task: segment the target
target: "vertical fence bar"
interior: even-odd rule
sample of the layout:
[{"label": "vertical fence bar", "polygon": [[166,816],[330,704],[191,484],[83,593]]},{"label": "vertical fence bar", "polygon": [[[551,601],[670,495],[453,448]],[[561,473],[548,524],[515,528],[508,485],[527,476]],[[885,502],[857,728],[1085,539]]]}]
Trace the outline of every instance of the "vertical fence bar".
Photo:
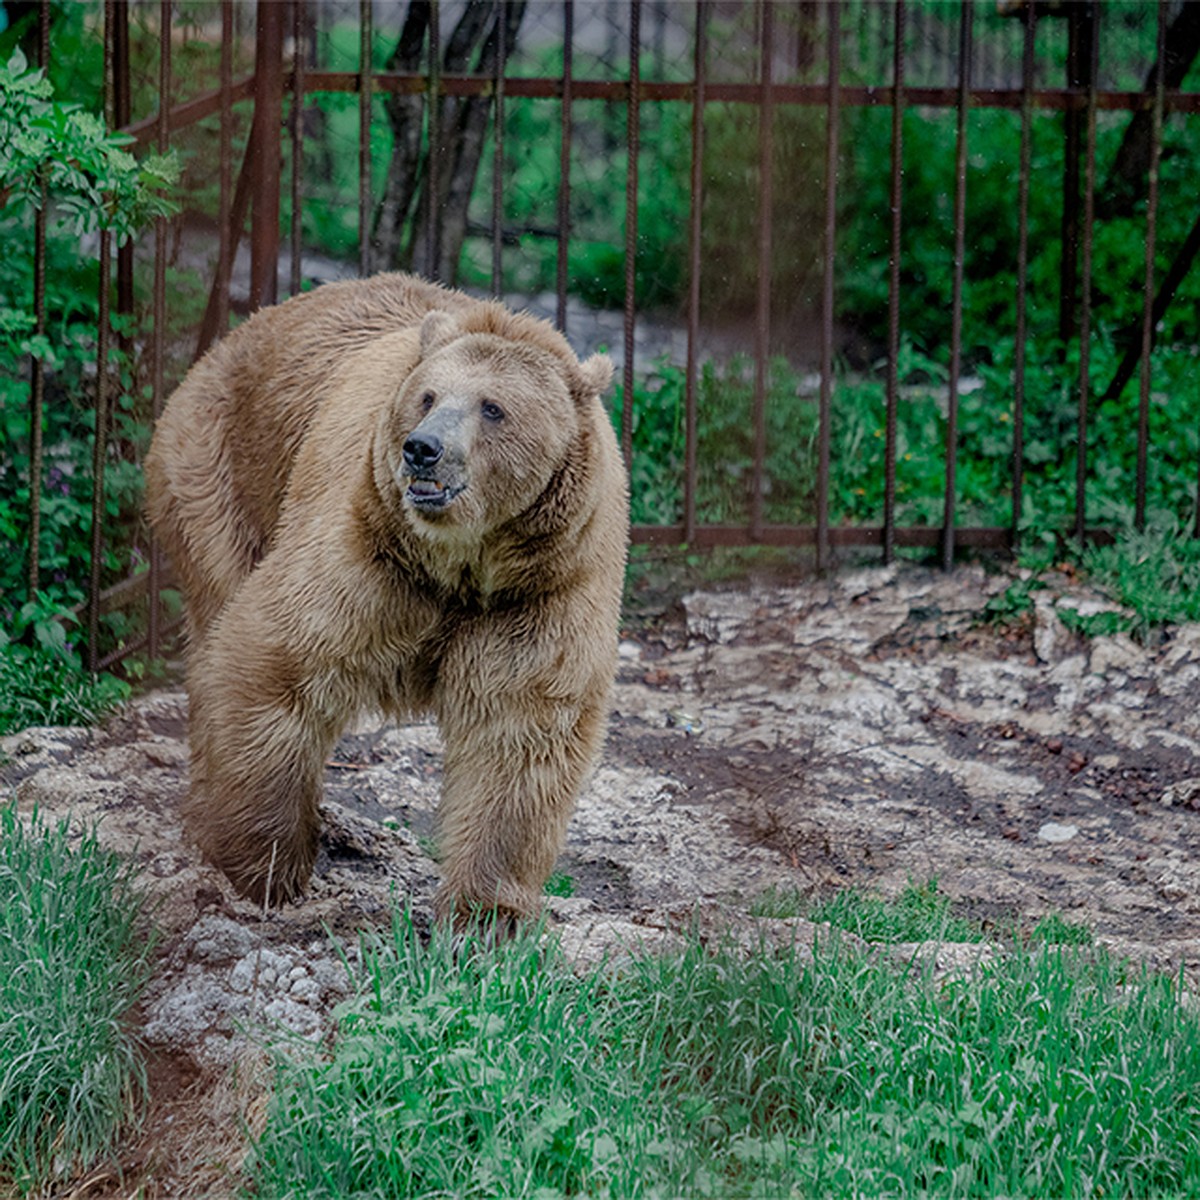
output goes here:
[{"label": "vertical fence bar", "polygon": [[825,216],[824,225],[820,396],[819,401],[816,557],[819,571],[828,567],[831,557],[829,531],[830,453],[832,414],[834,324],[834,275],[836,223],[837,177],[840,129],[840,0],[828,0],[826,7],[828,18],[828,83],[825,182]]},{"label": "vertical fence bar", "polygon": [[[1141,349],[1137,435],[1137,456],[1135,526],[1139,531],[1145,528],[1151,360],[1154,335],[1153,309],[1159,176],[1165,94],[1166,0],[1157,3],[1156,60],[1158,65],[1152,122],[1150,160],[1148,170],[1148,186]],[[1200,524],[1200,504],[1195,518]]]},{"label": "vertical fence bar", "polygon": [[764,471],[766,452],[766,401],[771,315],[771,257],[773,222],[774,104],[773,100],[774,4],[769,0],[759,0],[759,47],[760,71],[758,150],[758,202],[757,289],[755,327],[755,369],[752,420],[754,449],[751,482],[750,535],[753,541],[761,540],[763,527]]},{"label": "vertical fence bar", "polygon": [[1013,423],[1011,540],[1014,551],[1019,549],[1023,503],[1024,415],[1027,324],[1029,206],[1031,163],[1032,104],[1034,77],[1034,55],[1037,14],[1034,4],[1025,8],[1024,46],[1023,51],[1020,162],[1019,170],[1016,320],[1014,357],[1014,406]]},{"label": "vertical fence bar", "polygon": [[[1061,249],[1059,337],[1064,342],[1070,341],[1076,331],[1075,300],[1078,286],[1079,228],[1078,218],[1079,196],[1080,112],[1072,105],[1064,114],[1064,142],[1063,195],[1060,239]],[[1075,0],[1063,7],[1068,27],[1067,86],[1073,89],[1088,83],[1088,65],[1091,60],[1090,48],[1096,41],[1095,7],[1093,0]]]},{"label": "vertical fence bar", "polygon": [[427,92],[428,168],[428,183],[426,199],[426,247],[428,274],[434,280],[440,279],[438,259],[440,246],[439,221],[440,206],[439,202],[441,157],[442,153],[441,138],[440,0],[431,0],[429,20],[429,84]]},{"label": "vertical fence bar", "polygon": [[[119,129],[126,127],[132,120],[131,65],[129,34],[129,0],[116,0],[112,33],[113,47],[113,109],[111,119],[112,125]],[[131,238],[117,249],[117,312],[123,316],[132,316],[135,306],[134,283],[134,245]],[[123,353],[130,355],[133,349],[133,339],[127,327],[123,327],[118,336],[118,343]]]},{"label": "vertical fence bar", "polygon": [[1091,288],[1093,261],[1096,175],[1097,92],[1099,32],[1100,13],[1097,7],[1092,18],[1087,94],[1085,165],[1084,223],[1080,280],[1080,347],[1078,423],[1076,475],[1075,537],[1082,549],[1086,528],[1086,488],[1090,394],[1090,364]]},{"label": "vertical fence bar", "polygon": [[365,277],[371,273],[371,149],[373,17],[372,0],[360,0],[359,101],[359,172],[358,195],[359,249],[359,277]]},{"label": "vertical fence bar", "polygon": [[[111,234],[102,224],[100,228],[96,392],[93,415],[92,496],[90,542],[89,591],[87,608],[88,670],[97,673],[99,660],[99,620],[103,542],[105,460],[107,451],[109,370],[111,254]],[[103,9],[103,112],[107,122],[115,106],[113,82],[116,14],[114,0],[106,0]],[[151,592],[151,626],[153,630],[156,594]]]},{"label": "vertical fence bar", "polygon": [[959,75],[957,103],[956,182],[954,209],[954,250],[950,370],[948,380],[948,404],[946,446],[946,478],[942,543],[942,564],[947,571],[953,567],[955,547],[956,478],[959,380],[961,369],[963,289],[965,246],[965,214],[967,171],[967,117],[970,95],[973,0],[962,0],[960,22]]},{"label": "vertical fence bar", "polygon": [[883,562],[890,565],[895,557],[898,360],[900,342],[900,270],[902,243],[903,125],[904,111],[905,29],[906,21],[905,0],[896,0],[894,15],[894,46],[891,149],[891,244],[888,288],[888,352],[886,390]]},{"label": "vertical fence bar", "polygon": [[556,322],[559,330],[565,334],[567,329],[567,302],[570,226],[570,171],[572,136],[574,7],[573,0],[563,0],[563,64],[560,137],[560,176],[557,204]]},{"label": "vertical fence bar", "polygon": [[285,8],[283,4],[268,1],[257,6],[256,52],[253,139],[253,200],[251,242],[251,309],[274,304],[278,297],[279,227],[281,194],[280,176],[283,75],[282,57]]},{"label": "vertical fence bar", "polygon": [[701,298],[704,128],[707,78],[707,8],[705,0],[700,0],[695,9],[694,78],[692,100],[691,187],[689,229],[689,280],[685,401],[684,539],[689,544],[695,540],[696,520],[697,427],[697,388],[700,303]]},{"label": "vertical fence bar", "polygon": [[[39,352],[31,357],[29,501],[30,530],[27,578],[29,598],[33,598],[40,588],[40,539],[43,448],[43,418],[45,387],[45,371],[44,360]],[[35,215],[34,244],[34,297],[35,333],[39,346],[44,343],[47,329],[46,291],[47,219],[48,196],[44,178],[39,183],[39,200]],[[41,0],[39,10],[38,59],[40,68],[47,71],[49,62],[50,0]]]},{"label": "vertical fence bar", "polygon": [[[164,402],[164,380],[166,333],[166,291],[167,219],[159,216],[155,223],[155,244],[153,294],[154,325],[153,330],[152,406],[155,422],[161,413]],[[172,85],[171,56],[172,0],[161,0],[160,14],[159,107],[156,135],[157,151],[164,155],[169,147],[169,119]],[[157,538],[151,537],[149,562],[147,652],[151,659],[158,657],[160,629],[160,597],[162,570],[162,550]]]},{"label": "vertical fence bar", "polygon": [[302,172],[305,93],[305,0],[293,0],[293,53],[289,131],[291,144],[291,167],[290,190],[291,212],[290,239],[290,272],[289,291],[291,295],[299,294],[302,287]]},{"label": "vertical fence bar", "polygon": [[632,458],[633,388],[634,383],[636,271],[638,229],[638,158],[640,150],[640,32],[641,0],[631,0],[629,40],[629,90],[627,106],[627,161],[625,245],[624,348],[623,397],[621,431],[621,442],[626,468],[630,467]]},{"label": "vertical fence bar", "polygon": [[231,224],[232,184],[232,54],[234,30],[233,0],[221,0],[222,37],[220,59],[219,206],[219,250],[216,289],[216,336],[221,338],[227,330],[229,322],[229,281],[231,274],[234,239]]},{"label": "vertical fence bar", "polygon": [[504,119],[504,89],[507,49],[506,42],[507,32],[506,25],[505,0],[495,0],[497,49],[493,83],[494,123],[492,209],[492,273],[491,288],[493,297],[500,297],[503,286],[503,233],[502,229],[503,211]]},{"label": "vertical fence bar", "polygon": [[[109,417],[109,291],[111,280],[111,235],[105,227],[100,230],[99,264],[99,301],[96,396],[95,400],[92,475],[91,550],[88,605],[88,670],[97,673],[99,661],[99,625],[103,547],[105,471]],[[158,594],[155,589],[157,578],[154,550],[152,543],[150,591],[149,595],[151,655],[156,654],[158,633],[157,622]]]}]

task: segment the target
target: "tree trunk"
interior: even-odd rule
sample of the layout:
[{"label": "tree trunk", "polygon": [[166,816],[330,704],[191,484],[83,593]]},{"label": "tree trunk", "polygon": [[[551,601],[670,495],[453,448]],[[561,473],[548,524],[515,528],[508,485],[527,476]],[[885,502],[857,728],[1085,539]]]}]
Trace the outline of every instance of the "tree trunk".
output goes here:
[{"label": "tree trunk", "polygon": [[[1153,110],[1144,109],[1132,115],[1112,164],[1098,205],[1097,216],[1106,218],[1132,215],[1136,204],[1147,192],[1153,133]],[[1160,69],[1167,89],[1179,88],[1200,50],[1200,0],[1186,0],[1165,33],[1164,62],[1156,63],[1147,76],[1144,89],[1151,94],[1157,87]]]},{"label": "tree trunk", "polygon": [[[455,280],[467,225],[469,205],[483,151],[493,98],[441,96],[438,107],[436,193],[430,196],[430,151],[424,133],[425,95],[389,97],[387,109],[395,140],[385,194],[377,213],[375,241],[380,260],[452,284]],[[470,0],[448,41],[438,69],[445,74],[482,74],[489,77],[502,69],[515,44],[526,7],[526,0]],[[401,35],[388,64],[390,70],[417,71],[425,58],[431,10],[428,0],[411,0]]]}]

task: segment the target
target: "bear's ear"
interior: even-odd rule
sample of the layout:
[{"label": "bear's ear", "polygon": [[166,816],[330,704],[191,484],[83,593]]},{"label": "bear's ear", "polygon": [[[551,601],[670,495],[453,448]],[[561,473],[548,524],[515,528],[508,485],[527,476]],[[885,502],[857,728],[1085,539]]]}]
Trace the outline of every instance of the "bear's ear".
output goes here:
[{"label": "bear's ear", "polygon": [[613,365],[611,359],[605,354],[598,353],[591,356],[579,365],[578,374],[582,390],[589,395],[602,396],[611,384],[613,376]]},{"label": "bear's ear", "polygon": [[423,319],[420,330],[420,351],[422,358],[426,357],[431,351],[452,340],[457,327],[455,319],[451,314],[441,310],[430,310]]}]

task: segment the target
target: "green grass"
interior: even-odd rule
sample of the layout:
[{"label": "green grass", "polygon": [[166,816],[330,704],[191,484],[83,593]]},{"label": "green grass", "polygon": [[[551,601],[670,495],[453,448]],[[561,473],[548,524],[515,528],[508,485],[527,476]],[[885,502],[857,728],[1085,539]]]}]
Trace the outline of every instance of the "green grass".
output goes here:
[{"label": "green grass", "polygon": [[936,982],[828,937],[811,959],[765,948],[756,954],[690,941],[681,951],[579,976],[534,937],[491,950],[437,940],[424,947],[401,916],[387,939],[367,944],[358,997],[344,1008],[334,1043],[319,1052],[289,1047],[280,1060],[277,1091],[250,1171],[256,1196],[608,1197],[878,1195],[1074,1196],[1196,1194],[1200,1189],[1200,1023],[1169,979],[1139,975],[1098,952],[1060,945],[1012,950],[965,977]]},{"label": "green grass", "polygon": [[28,828],[10,804],[0,807],[0,1193],[29,1194],[53,1180],[69,1178],[112,1150],[137,1112],[144,1085],[142,1065],[127,1021],[147,977],[149,946],[141,927],[141,903],[129,865],[99,846],[93,833],[71,834],[65,822],[50,827],[36,818]]},{"label": "green grass", "polygon": [[52,650],[0,644],[0,735],[35,725],[80,725],[93,724],[130,693],[128,685],[106,674],[94,677],[82,672],[72,660]]},{"label": "green grass", "polygon": [[888,943],[933,940],[979,943],[983,936],[981,927],[976,923],[953,915],[950,899],[939,893],[936,879],[921,884],[911,883],[894,899],[890,900],[852,887],[816,901],[795,889],[770,887],[752,903],[751,915],[774,918],[805,918],[851,932],[866,941]]}]

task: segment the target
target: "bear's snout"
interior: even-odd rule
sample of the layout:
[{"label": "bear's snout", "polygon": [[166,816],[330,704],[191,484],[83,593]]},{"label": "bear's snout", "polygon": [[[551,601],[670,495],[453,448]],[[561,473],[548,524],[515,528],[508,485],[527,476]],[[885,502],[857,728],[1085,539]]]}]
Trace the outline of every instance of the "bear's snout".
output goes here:
[{"label": "bear's snout", "polygon": [[403,457],[409,468],[415,472],[427,470],[435,465],[444,455],[444,445],[434,433],[424,433],[416,431],[403,444]]}]

